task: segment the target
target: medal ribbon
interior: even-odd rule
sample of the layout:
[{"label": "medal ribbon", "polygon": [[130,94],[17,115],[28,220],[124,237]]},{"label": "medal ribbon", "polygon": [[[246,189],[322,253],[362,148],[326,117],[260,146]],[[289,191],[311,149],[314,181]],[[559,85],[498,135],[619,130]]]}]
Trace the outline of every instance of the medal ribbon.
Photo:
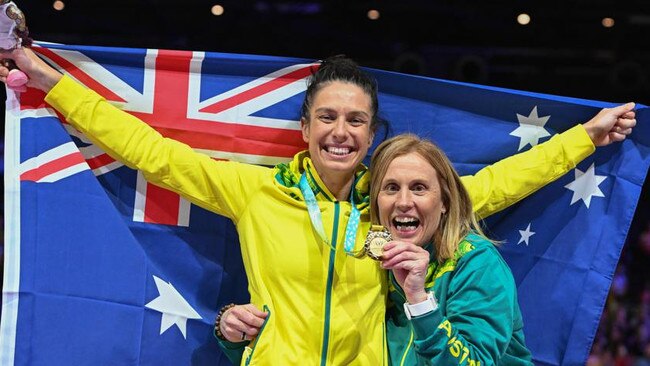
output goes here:
[{"label": "medal ribbon", "polygon": [[[307,180],[305,171],[303,173],[299,182],[299,187],[305,200],[309,214],[312,226],[318,235],[326,245],[330,246],[330,248],[335,249],[326,235],[323,224],[320,209],[318,206],[316,198]],[[360,212],[356,207],[354,200],[354,187],[356,183],[356,178],[355,176],[350,196],[350,201],[352,209],[346,228],[344,246],[346,254],[354,256],[356,255],[353,250],[355,245],[358,228],[360,220]]]}]

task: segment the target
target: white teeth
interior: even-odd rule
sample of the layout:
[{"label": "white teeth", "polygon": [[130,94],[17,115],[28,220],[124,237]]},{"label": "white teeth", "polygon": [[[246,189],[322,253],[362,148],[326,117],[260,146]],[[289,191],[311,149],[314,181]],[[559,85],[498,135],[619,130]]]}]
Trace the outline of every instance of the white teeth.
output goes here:
[{"label": "white teeth", "polygon": [[328,152],[332,154],[339,155],[346,155],[350,153],[350,149],[345,147],[331,147],[330,145],[327,149]]},{"label": "white teeth", "polygon": [[409,232],[414,230],[418,227],[416,226],[397,226],[396,228],[398,232]]},{"label": "white teeth", "polygon": [[409,223],[418,221],[417,219],[410,217],[396,217],[395,220],[396,222],[403,223]]},{"label": "white teeth", "polygon": [[420,225],[420,221],[418,219],[411,217],[395,217],[393,220],[393,224],[395,228],[399,231],[407,232],[415,230]]}]

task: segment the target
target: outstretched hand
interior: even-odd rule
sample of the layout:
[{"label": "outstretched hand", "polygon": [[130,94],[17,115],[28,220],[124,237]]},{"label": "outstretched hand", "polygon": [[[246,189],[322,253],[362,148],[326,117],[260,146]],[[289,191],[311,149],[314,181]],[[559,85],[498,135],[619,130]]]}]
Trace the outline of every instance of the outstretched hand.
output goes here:
[{"label": "outstretched hand", "polygon": [[[0,51],[0,59],[11,59],[15,61],[16,66],[28,76],[29,80],[26,85],[29,87],[37,88],[47,93],[61,79],[62,75],[56,70],[41,59],[29,48],[24,47],[8,51]],[[10,69],[0,64],[0,81],[6,84]]]},{"label": "outstretched hand", "polygon": [[631,132],[633,128],[636,124],[635,111],[634,112],[635,103],[630,102],[613,108],[604,108],[594,117],[583,125],[595,146],[605,146],[615,142],[623,141]]}]

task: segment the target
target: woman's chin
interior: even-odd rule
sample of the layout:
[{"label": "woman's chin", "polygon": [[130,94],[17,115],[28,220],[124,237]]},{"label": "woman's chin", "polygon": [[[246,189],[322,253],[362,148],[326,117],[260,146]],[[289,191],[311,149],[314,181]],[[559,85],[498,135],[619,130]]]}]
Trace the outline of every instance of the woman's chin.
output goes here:
[{"label": "woman's chin", "polygon": [[343,175],[350,175],[354,173],[359,165],[354,161],[328,161],[323,164],[323,168],[320,170],[317,169],[322,178],[325,177],[331,176],[333,177]]}]

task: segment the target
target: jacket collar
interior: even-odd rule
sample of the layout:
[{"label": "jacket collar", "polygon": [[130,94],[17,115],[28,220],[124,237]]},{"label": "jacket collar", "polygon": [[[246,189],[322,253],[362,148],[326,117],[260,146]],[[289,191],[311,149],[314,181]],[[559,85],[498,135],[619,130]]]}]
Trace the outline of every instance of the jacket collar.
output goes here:
[{"label": "jacket collar", "polygon": [[[308,151],[302,151],[295,155],[291,162],[279,164],[275,167],[275,180],[282,186],[288,188],[298,188],[298,186],[302,173],[305,172],[307,180],[318,201],[328,201],[335,202],[336,198],[334,196],[325,185],[313,165]],[[356,182],[353,188],[354,200],[359,210],[369,207],[370,198],[369,195],[369,187],[370,175],[366,166],[361,163],[355,172]],[[303,201],[302,196],[296,198]]]}]

